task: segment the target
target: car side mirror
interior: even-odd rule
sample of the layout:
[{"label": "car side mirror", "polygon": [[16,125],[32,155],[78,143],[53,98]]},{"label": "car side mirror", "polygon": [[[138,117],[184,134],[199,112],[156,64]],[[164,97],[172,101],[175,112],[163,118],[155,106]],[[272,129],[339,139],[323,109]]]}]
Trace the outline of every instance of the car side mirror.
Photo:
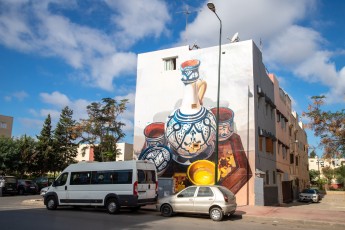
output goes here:
[{"label": "car side mirror", "polygon": [[52,184],[52,187],[56,187],[58,183],[56,182],[58,181],[54,181]]}]

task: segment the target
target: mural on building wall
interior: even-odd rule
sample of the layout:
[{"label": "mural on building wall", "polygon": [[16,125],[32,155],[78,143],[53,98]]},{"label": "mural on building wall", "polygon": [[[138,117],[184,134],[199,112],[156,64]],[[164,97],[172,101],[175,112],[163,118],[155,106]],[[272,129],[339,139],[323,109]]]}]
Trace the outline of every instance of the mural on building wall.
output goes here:
[{"label": "mural on building wall", "polygon": [[[226,186],[235,193],[249,180],[252,175],[240,136],[234,132],[234,112],[231,108],[223,107],[219,107],[219,128],[217,133],[216,120],[217,108],[208,109],[203,106],[203,98],[207,88],[207,82],[199,78],[199,72],[200,60],[193,59],[185,61],[181,64],[182,82],[184,86],[184,94],[180,108],[173,111],[167,118],[165,123],[161,122],[152,123],[147,125],[144,130],[145,142],[140,153],[139,158],[149,160],[155,163],[159,177],[173,177],[175,180],[175,191],[179,191],[189,185],[195,184],[200,185],[215,184],[215,161],[218,160],[218,176],[217,183]],[[219,142],[218,153],[218,159],[215,159],[215,144],[217,134]]]}]

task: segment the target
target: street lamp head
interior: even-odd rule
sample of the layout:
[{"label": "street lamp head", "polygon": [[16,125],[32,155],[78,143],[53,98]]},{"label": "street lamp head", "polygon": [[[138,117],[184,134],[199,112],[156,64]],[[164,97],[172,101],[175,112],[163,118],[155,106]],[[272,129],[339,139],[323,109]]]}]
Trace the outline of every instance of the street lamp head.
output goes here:
[{"label": "street lamp head", "polygon": [[216,11],[215,5],[211,2],[208,2],[207,5],[209,9],[215,13]]}]

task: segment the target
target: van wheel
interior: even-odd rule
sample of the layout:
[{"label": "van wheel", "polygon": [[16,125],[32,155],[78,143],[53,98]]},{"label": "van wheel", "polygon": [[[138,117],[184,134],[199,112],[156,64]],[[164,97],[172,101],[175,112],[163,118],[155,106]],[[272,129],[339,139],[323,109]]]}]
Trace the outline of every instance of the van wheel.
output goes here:
[{"label": "van wheel", "polygon": [[118,213],[120,208],[119,204],[117,200],[113,198],[112,198],[108,200],[106,204],[106,208],[108,213],[110,214],[114,214]]},{"label": "van wheel", "polygon": [[171,217],[173,215],[173,211],[172,207],[168,204],[164,204],[163,206],[162,204],[161,210],[161,214],[165,217]]},{"label": "van wheel", "polygon": [[215,207],[211,209],[209,213],[210,214],[210,218],[214,221],[221,221],[223,218],[223,213],[221,209],[217,207]]},{"label": "van wheel", "polygon": [[55,210],[57,207],[57,202],[55,198],[56,197],[50,196],[47,198],[46,208],[49,210]]}]

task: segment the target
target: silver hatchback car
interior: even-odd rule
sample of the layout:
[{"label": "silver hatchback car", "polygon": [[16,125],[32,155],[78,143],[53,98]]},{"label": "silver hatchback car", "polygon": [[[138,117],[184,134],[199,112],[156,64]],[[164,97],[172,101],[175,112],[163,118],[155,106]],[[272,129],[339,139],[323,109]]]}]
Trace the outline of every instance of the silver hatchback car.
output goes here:
[{"label": "silver hatchback car", "polygon": [[175,213],[188,213],[209,214],[210,218],[215,221],[221,221],[224,215],[231,215],[235,212],[237,207],[236,198],[234,194],[230,190],[225,187],[216,185],[204,186],[191,186],[186,188],[178,193],[177,194],[159,199],[157,205],[157,210],[161,212],[162,215],[167,217],[171,216]]}]

